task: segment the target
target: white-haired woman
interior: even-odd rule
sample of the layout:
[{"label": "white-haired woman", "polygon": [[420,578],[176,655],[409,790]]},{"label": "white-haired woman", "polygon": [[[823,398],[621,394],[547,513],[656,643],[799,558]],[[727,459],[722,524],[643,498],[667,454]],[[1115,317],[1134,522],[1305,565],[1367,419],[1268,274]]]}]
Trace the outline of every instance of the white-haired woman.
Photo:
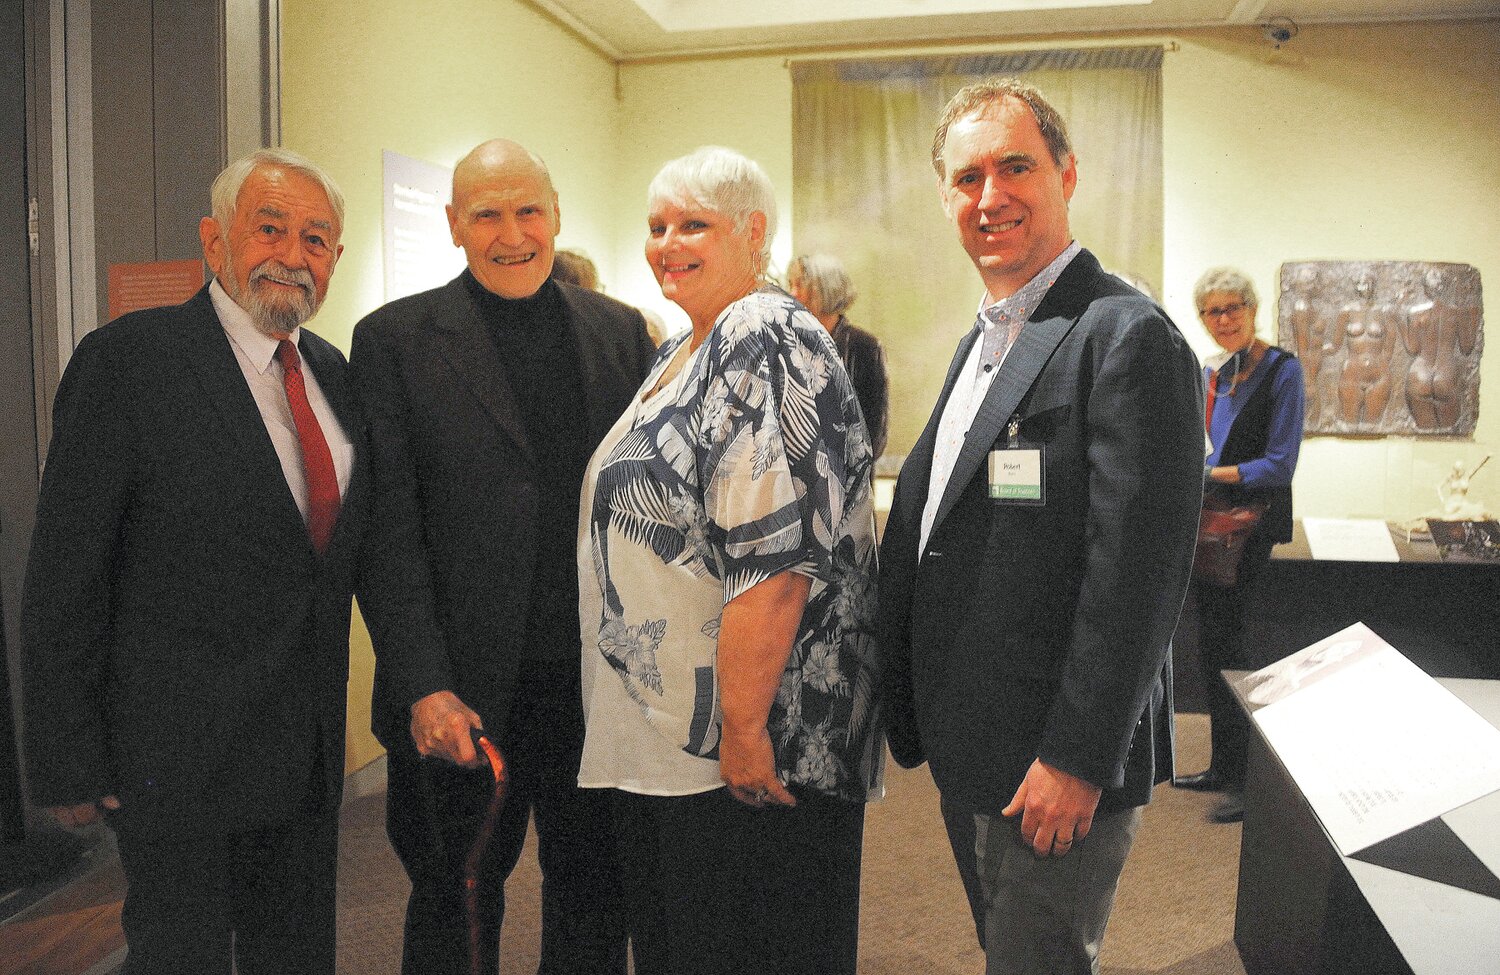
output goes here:
[{"label": "white-haired woman", "polygon": [[792,261],[787,270],[787,287],[791,294],[813,314],[830,334],[854,386],[870,436],[874,458],[878,460],[885,448],[888,422],[888,381],[884,348],[873,334],[851,324],[845,314],[857,296],[853,283],[843,265],[837,258],[826,254],[803,255]]},{"label": "white-haired woman", "polygon": [[705,148],[667,164],[650,184],[646,256],[665,294],[688,313],[693,329],[666,341],[638,396],[597,450],[585,481],[579,533],[586,733],[579,785],[614,789],[617,835],[637,973],[854,972],[864,801],[878,790],[883,743],[876,727],[872,589],[875,546],[870,486],[871,450],[854,392],[825,329],[788,295],[763,281],[775,219],[774,193],[759,165],[728,149]]},{"label": "white-haired woman", "polygon": [[1292,538],[1292,479],[1300,450],[1305,410],[1304,373],[1295,354],[1257,338],[1255,325],[1258,300],[1252,282],[1232,267],[1207,270],[1195,286],[1194,297],[1201,323],[1225,353],[1208,360],[1204,370],[1207,394],[1206,427],[1212,448],[1205,468],[1205,498],[1229,506],[1261,503],[1268,507],[1243,549],[1235,585],[1223,587],[1195,578],[1194,589],[1199,618],[1199,655],[1207,690],[1212,746],[1211,764],[1205,771],[1175,780],[1178,787],[1229,793],[1210,815],[1216,823],[1242,820],[1248,725],[1220,671],[1253,669],[1244,649],[1244,619],[1249,593],[1275,544]]}]

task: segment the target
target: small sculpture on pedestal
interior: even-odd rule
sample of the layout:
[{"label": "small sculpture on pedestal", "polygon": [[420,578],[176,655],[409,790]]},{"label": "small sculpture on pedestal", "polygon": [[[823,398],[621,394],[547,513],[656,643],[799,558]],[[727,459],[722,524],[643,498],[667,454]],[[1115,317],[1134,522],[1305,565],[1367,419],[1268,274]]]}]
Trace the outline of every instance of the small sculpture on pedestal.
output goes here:
[{"label": "small sculpture on pedestal", "polygon": [[1426,516],[1430,520],[1453,521],[1478,521],[1491,520],[1494,516],[1488,512],[1481,501],[1469,498],[1469,489],[1472,478],[1481,470],[1490,458],[1488,454],[1472,471],[1466,473],[1463,461],[1455,461],[1452,471],[1437,490],[1441,506],[1440,510]]},{"label": "small sculpture on pedestal", "polygon": [[1469,497],[1470,483],[1490,459],[1489,454],[1467,473],[1462,462],[1455,462],[1452,472],[1438,489],[1442,512],[1426,515],[1425,524],[1442,560],[1446,562],[1485,563],[1500,562],[1500,525],[1482,501]]}]

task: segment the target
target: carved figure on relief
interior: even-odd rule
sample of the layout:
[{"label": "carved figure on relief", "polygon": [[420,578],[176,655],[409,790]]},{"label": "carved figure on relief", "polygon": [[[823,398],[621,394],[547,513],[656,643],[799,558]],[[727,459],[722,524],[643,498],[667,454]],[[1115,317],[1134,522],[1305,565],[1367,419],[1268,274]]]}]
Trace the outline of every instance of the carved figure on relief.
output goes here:
[{"label": "carved figure on relief", "polygon": [[1406,401],[1418,431],[1434,431],[1452,427],[1458,422],[1460,410],[1460,378],[1462,359],[1472,355],[1479,337],[1480,309],[1458,307],[1452,302],[1447,271],[1442,267],[1432,266],[1420,278],[1425,297],[1409,309],[1403,336],[1404,346],[1412,358],[1406,374]]}]

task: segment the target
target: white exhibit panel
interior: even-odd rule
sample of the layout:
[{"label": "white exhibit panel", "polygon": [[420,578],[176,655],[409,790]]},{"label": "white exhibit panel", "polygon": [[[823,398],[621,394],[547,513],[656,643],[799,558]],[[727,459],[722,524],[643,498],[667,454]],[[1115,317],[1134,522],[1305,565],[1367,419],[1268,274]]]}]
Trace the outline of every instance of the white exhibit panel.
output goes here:
[{"label": "white exhibit panel", "polygon": [[1313,558],[1320,561],[1399,562],[1399,556],[1386,522],[1378,519],[1351,519],[1303,518],[1302,522]]},{"label": "white exhibit panel", "polygon": [[389,301],[441,286],[456,276],[465,266],[464,252],[453,244],[445,209],[449,199],[452,176],[451,169],[386,150],[382,152],[384,193],[383,210],[383,241],[385,300]]},{"label": "white exhibit panel", "polygon": [[1248,701],[1264,705],[1253,714],[1264,736],[1303,793],[1337,848],[1347,857],[1500,789],[1500,731],[1360,622],[1351,626],[1243,679]]}]

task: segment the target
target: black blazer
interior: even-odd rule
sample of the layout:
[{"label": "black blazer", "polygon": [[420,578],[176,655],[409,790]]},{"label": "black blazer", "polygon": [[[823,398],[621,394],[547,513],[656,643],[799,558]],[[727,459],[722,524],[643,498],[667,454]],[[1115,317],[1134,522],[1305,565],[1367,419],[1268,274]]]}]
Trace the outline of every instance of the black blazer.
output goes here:
[{"label": "black blazer", "polygon": [[[479,713],[487,729],[503,735],[526,630],[536,546],[536,463],[499,353],[470,291],[467,271],[445,286],[392,302],[363,319],[354,331],[350,370],[370,421],[376,485],[368,559],[359,594],[361,610],[369,624],[377,657],[373,712],[374,732],[388,749],[408,737],[410,704],[433,691],[451,690]],[[590,454],[636,393],[655,354],[639,312],[601,294],[558,283],[576,338],[586,402],[558,404],[558,408],[585,410]]]},{"label": "black blazer", "polygon": [[878,460],[884,452],[887,441],[888,419],[888,381],[885,352],[878,339],[871,333],[848,322],[847,318],[841,316],[831,334],[837,349],[853,384],[870,437],[873,459]]},{"label": "black blazer", "polygon": [[305,800],[311,775],[321,774],[327,799],[336,806],[342,785],[351,592],[363,526],[368,475],[363,427],[339,351],[304,329],[299,350],[356,449],[353,471],[329,550],[320,558],[315,552],[261,416],[205,288],[183,305],[132,313],[86,336],[70,360],[55,401],[54,433],[42,486],[26,582],[22,624],[26,747],[32,800],[46,806],[81,803],[115,792],[122,801],[121,819],[133,827],[207,831],[288,817]]},{"label": "black blazer", "polygon": [[[1153,715],[1163,693],[1159,678],[1186,589],[1194,547],[1204,452],[1202,395],[1196,357],[1162,310],[1112,276],[1085,250],[1068,265],[1019,335],[971,426],[937,513],[926,554],[918,563],[917,546],[939,419],[974,340],[973,332],[960,343],[933,415],[901,471],[882,546],[880,634],[891,751],[904,766],[928,760],[946,802],[994,814],[1009,802],[1034,758],[1104,787],[1100,814],[1148,801],[1153,776]],[[1006,444],[1008,420],[1019,417],[1021,440],[1045,447],[1045,505],[1001,505],[988,498],[988,453]]]}]

